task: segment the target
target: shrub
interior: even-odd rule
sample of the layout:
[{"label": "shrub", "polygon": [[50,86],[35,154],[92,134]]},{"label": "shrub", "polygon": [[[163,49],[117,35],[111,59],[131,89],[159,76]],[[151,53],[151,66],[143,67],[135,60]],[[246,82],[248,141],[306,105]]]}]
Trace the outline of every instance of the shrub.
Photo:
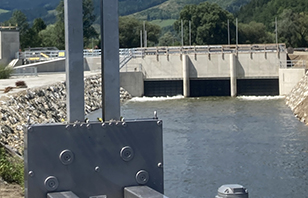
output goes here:
[{"label": "shrub", "polygon": [[1,178],[9,183],[15,183],[23,186],[24,182],[24,168],[23,161],[19,159],[13,157],[6,153],[4,148],[0,146],[0,176]]},{"label": "shrub", "polygon": [[1,65],[0,66],[0,79],[5,79],[9,78],[13,71],[13,70],[12,68]]}]

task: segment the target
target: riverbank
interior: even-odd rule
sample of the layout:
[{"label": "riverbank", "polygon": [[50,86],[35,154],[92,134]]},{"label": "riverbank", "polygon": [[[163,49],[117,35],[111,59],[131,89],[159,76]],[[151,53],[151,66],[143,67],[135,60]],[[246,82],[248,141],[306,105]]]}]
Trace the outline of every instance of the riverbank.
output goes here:
[{"label": "riverbank", "polygon": [[290,107],[294,114],[296,118],[300,119],[299,120],[307,125],[308,125],[308,72],[307,70],[306,74],[292,90],[290,94],[286,97],[286,104]]},{"label": "riverbank", "polygon": [[[26,89],[13,89],[13,92],[6,94],[0,94],[1,97],[0,102],[0,142],[8,146],[18,154],[23,156],[24,138],[23,126],[27,124],[42,123],[54,123],[66,121],[66,93],[65,74],[60,75],[58,74],[51,74],[27,79],[27,78],[22,79],[27,84],[28,88]],[[98,109],[102,108],[101,101],[101,78],[100,74],[89,73],[84,77],[85,87],[85,114],[87,114]],[[121,87],[119,94],[122,102],[123,102],[131,98],[130,94]],[[21,79],[12,79],[0,81],[2,86],[4,85],[9,86],[7,82],[17,81]]]}]

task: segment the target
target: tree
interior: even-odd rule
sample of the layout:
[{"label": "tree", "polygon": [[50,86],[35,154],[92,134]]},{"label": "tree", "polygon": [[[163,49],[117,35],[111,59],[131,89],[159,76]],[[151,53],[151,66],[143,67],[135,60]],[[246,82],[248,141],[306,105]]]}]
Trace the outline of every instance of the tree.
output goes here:
[{"label": "tree", "polygon": [[56,37],[57,35],[55,31],[56,30],[55,25],[56,24],[52,24],[50,25],[49,25],[43,30],[39,32],[39,36],[41,40],[41,46],[49,47],[52,46],[56,46],[55,43]]},{"label": "tree", "polygon": [[184,34],[185,35],[184,39],[184,43],[188,43],[189,28],[189,21],[191,21],[192,44],[204,45],[207,44],[223,44],[228,43],[228,33],[227,22],[229,18],[230,23],[230,27],[231,33],[234,33],[234,22],[233,24],[234,19],[232,14],[226,11],[221,8],[216,4],[212,4],[207,2],[203,2],[198,5],[187,5],[182,9],[180,13],[180,17],[174,24],[174,28],[179,34],[181,31],[181,20],[183,20]]},{"label": "tree", "polygon": [[[84,42],[84,46],[88,45],[90,41],[91,38],[97,38],[98,36],[97,32],[95,30],[92,25],[94,22],[96,18],[94,14],[93,15],[94,10],[93,1],[91,0],[83,0],[83,26]],[[55,28],[55,31],[51,31],[49,28],[50,33],[56,34],[54,35],[50,35],[50,37],[54,38],[53,46],[55,46],[60,49],[65,49],[65,36],[64,15],[64,2],[65,1],[61,0],[59,4],[56,9],[57,15],[56,13],[57,19],[57,20],[54,26],[50,26]],[[50,40],[52,39],[45,39],[45,41]]]},{"label": "tree", "polygon": [[61,0],[59,4],[56,9],[56,13],[57,20],[54,26],[54,30],[52,33],[54,34],[50,35],[50,36],[54,38],[53,42],[53,46],[57,47],[57,48],[62,50],[65,49],[65,34],[64,17],[64,2],[65,1]]},{"label": "tree", "polygon": [[[143,22],[139,21],[136,19],[132,17],[120,17],[119,20],[119,37],[120,47],[123,48],[139,47],[140,45],[140,30],[143,30]],[[160,34],[160,27],[157,25],[146,22],[145,27],[146,25],[147,34],[148,46],[153,46],[158,43],[158,39]]]},{"label": "tree", "polygon": [[40,18],[38,18],[34,20],[33,25],[29,30],[29,34],[28,34],[31,39],[32,37],[30,46],[34,47],[38,47],[42,46],[42,39],[39,35],[39,32],[45,29],[46,29],[46,25],[44,21]]},{"label": "tree", "polygon": [[139,21],[136,19],[132,17],[119,17],[119,40],[120,48],[126,48],[135,47],[139,47],[140,45],[140,31],[142,28],[142,27]]},{"label": "tree", "polygon": [[266,43],[270,43],[274,41],[274,39],[272,35],[266,31],[266,28],[264,24],[255,22],[256,21],[253,21],[248,24],[244,24],[240,23],[239,26],[239,43],[244,44],[251,44]]},{"label": "tree", "polygon": [[287,46],[298,47],[307,47],[308,45],[308,13],[303,13],[305,12],[299,13],[293,12],[293,11],[289,9],[285,9],[279,17],[280,19],[278,24],[279,24],[278,30],[279,36],[280,41],[285,42]]},{"label": "tree", "polygon": [[37,34],[41,31],[45,29],[47,27],[45,23],[41,18],[36,18],[38,19],[35,19],[33,23],[32,30]]},{"label": "tree", "polygon": [[159,38],[159,46],[171,46],[176,45],[174,44],[180,45],[180,44],[175,36],[169,31],[170,32],[167,32],[162,36]]},{"label": "tree", "polygon": [[98,38],[98,34],[94,28],[93,26],[92,26],[96,19],[96,17],[94,14],[94,8],[93,1],[91,0],[83,0],[83,32],[84,42],[84,46],[87,46],[90,42],[90,40],[94,38]]}]

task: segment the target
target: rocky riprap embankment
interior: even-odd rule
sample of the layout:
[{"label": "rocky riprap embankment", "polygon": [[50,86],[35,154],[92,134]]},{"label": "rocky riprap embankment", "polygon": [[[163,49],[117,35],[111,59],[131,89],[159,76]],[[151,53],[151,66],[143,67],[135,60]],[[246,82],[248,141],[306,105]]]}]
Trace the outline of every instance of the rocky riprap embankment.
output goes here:
[{"label": "rocky riprap embankment", "polygon": [[286,97],[286,103],[291,109],[296,117],[302,122],[304,122],[307,126],[308,124],[308,72],[306,72],[306,74],[292,90],[290,94]]},{"label": "rocky riprap embankment", "polygon": [[[22,156],[24,144],[24,139],[23,126],[29,122],[30,124],[37,123],[48,123],[61,122],[66,120],[66,93],[65,82],[60,82],[49,86],[30,89],[11,95],[0,103],[0,142],[10,147],[19,154]],[[85,115],[100,108],[101,108],[101,75],[96,75],[85,78]],[[123,102],[131,98],[130,94],[122,88],[120,90],[120,97],[122,102]]]}]

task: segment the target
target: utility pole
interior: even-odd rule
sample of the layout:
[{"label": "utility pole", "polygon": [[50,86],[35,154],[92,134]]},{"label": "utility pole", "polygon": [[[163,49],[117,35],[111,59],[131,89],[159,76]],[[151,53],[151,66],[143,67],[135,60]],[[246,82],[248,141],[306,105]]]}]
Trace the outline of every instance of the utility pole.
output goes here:
[{"label": "utility pole", "polygon": [[189,44],[191,47],[191,21],[189,21]]},{"label": "utility pole", "polygon": [[236,18],[236,52],[238,49],[238,18]]},{"label": "utility pole", "polygon": [[276,40],[276,44],[278,44],[278,28],[277,17],[275,17],[275,26]]},{"label": "utility pole", "polygon": [[147,33],[145,25],[145,20],[143,23],[144,39],[144,47],[147,47]]},{"label": "utility pole", "polygon": [[230,31],[229,20],[229,18],[227,22],[228,26],[228,45],[230,45]]},{"label": "utility pole", "polygon": [[142,30],[140,30],[140,45],[141,49],[143,45],[143,40],[142,35],[142,33],[143,35]]},{"label": "utility pole", "polygon": [[184,40],[183,35],[184,37],[183,28],[183,20],[181,20],[181,45],[184,46]]}]

